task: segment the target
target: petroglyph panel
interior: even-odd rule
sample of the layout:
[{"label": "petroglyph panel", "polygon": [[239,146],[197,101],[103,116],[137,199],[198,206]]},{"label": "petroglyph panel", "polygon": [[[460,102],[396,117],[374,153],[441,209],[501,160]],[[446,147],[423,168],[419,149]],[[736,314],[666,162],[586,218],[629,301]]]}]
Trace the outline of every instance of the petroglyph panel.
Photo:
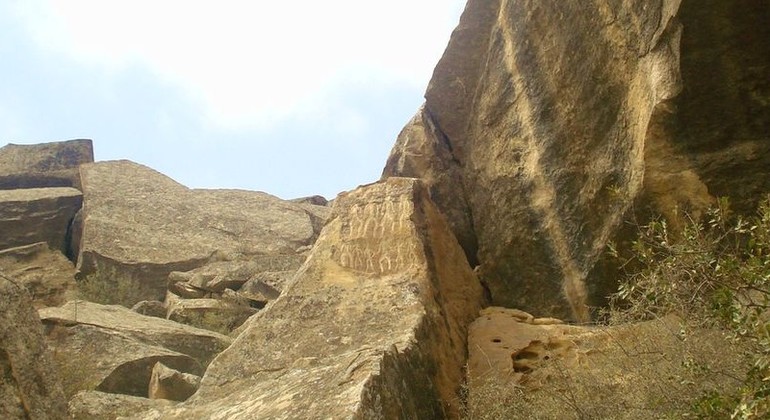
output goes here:
[{"label": "petroglyph panel", "polygon": [[414,211],[414,205],[409,199],[400,197],[393,199],[386,199],[380,202],[373,202],[353,205],[348,214],[342,221],[340,244],[333,252],[333,258],[340,266],[372,275],[388,274],[402,271],[418,259],[420,244],[414,241],[413,225],[410,218]]}]

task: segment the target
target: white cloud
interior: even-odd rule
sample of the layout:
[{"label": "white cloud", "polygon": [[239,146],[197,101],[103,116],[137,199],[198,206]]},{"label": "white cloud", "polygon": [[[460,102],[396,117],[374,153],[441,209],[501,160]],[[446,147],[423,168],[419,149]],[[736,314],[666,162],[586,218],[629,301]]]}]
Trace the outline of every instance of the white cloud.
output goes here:
[{"label": "white cloud", "polygon": [[14,3],[16,11],[39,45],[109,72],[118,72],[130,65],[145,67],[167,81],[182,86],[191,96],[200,100],[210,122],[222,127],[235,128],[269,125],[305,110],[322,108],[335,85],[358,84],[367,88],[407,85],[422,89],[426,84],[455,24],[465,0],[306,0],[284,1],[248,0],[195,1],[185,0],[134,0],[130,1],[74,0],[61,1],[21,0]]}]

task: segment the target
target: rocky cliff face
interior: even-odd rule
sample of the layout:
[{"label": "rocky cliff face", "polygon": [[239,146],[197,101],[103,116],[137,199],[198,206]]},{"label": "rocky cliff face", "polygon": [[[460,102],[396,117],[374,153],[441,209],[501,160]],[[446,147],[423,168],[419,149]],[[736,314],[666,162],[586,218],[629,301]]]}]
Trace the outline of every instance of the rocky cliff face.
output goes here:
[{"label": "rocky cliff face", "polygon": [[701,211],[717,195],[734,195],[739,208],[748,209],[762,191],[770,190],[768,175],[759,173],[770,164],[768,129],[770,122],[770,41],[767,24],[770,5],[754,1],[703,2],[674,0],[648,1],[600,0],[576,3],[551,0],[470,0],[426,91],[426,103],[400,135],[382,174],[425,178],[438,205],[448,217],[470,260],[480,264],[479,271],[495,303],[578,320],[589,320],[588,306],[607,291],[606,271],[593,270],[608,241],[616,236],[621,222],[638,208],[650,208],[667,215]]}]

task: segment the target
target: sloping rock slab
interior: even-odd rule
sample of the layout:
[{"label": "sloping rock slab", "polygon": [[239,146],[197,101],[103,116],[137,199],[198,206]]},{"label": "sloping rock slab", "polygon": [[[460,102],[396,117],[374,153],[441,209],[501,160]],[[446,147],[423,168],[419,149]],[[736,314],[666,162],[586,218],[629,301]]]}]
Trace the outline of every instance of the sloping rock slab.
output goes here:
[{"label": "sloping rock slab", "polygon": [[[112,267],[120,275],[138,279],[154,288],[157,294],[146,299],[159,299],[164,296],[167,275],[173,271],[188,271],[211,262],[226,260],[281,260],[297,257],[295,250],[313,243],[323,222],[318,215],[329,211],[325,207],[311,206],[319,211],[307,211],[308,204],[291,203],[263,193],[237,190],[192,190],[151,169],[126,160],[85,165],[81,168],[85,200],[83,227],[78,268],[85,275]],[[264,270],[274,270],[269,264]]]},{"label": "sloping rock slab", "polygon": [[96,391],[84,391],[78,393],[69,401],[68,408],[69,418],[75,420],[114,420],[123,416],[129,416],[147,409],[159,407],[169,407],[177,404],[172,401],[157,399],[150,399],[132,396],[108,393]]},{"label": "sloping rock slab", "polygon": [[466,326],[478,313],[482,292],[458,244],[420,182],[414,179],[394,178],[382,183],[362,187],[336,199],[333,214],[303,267],[277,300],[249,320],[248,327],[228,349],[217,357],[207,371],[197,394],[176,409],[141,414],[141,418],[284,419],[309,418],[442,418],[452,413],[457,414],[458,391],[465,357]]},{"label": "sloping rock slab", "polygon": [[35,308],[60,305],[64,303],[67,294],[76,288],[75,279],[75,266],[61,252],[51,250],[47,244],[42,242],[31,245],[7,249],[0,251],[0,269],[24,286],[30,294]]},{"label": "sloping rock slab", "polygon": [[79,165],[94,161],[92,140],[71,140],[67,141],[27,145],[9,144],[0,148],[0,189],[36,188],[51,187],[72,187],[80,189]]},{"label": "sloping rock slab", "polygon": [[[694,330],[674,315],[652,321],[607,327],[582,327],[544,322],[553,320],[521,317],[522,311],[492,307],[484,309],[470,328],[468,373],[469,379],[468,418],[496,418],[599,419],[684,418],[697,399],[712,392],[722,395],[732,395],[742,383],[740,379],[751,364],[739,349],[721,332],[706,329]],[[683,329],[688,331],[686,341],[681,334]]]},{"label": "sloping rock slab", "polygon": [[40,321],[25,288],[0,272],[0,419],[60,419],[65,417],[66,400],[46,346]]},{"label": "sloping rock slab", "polygon": [[162,363],[177,370],[200,375],[203,371],[201,364],[191,357],[165,348],[141,342],[130,336],[117,331],[86,324],[70,325],[49,325],[47,332],[48,343],[63,379],[63,385],[66,393],[71,396],[79,391],[92,390],[130,395],[147,398],[152,371],[156,363]]},{"label": "sloping rock slab", "polygon": [[80,324],[89,325],[111,331],[118,332],[125,336],[143,343],[160,347],[192,357],[205,367],[220,352],[230,345],[232,339],[217,333],[188,326],[167,320],[141,315],[121,306],[113,305],[104,305],[83,301],[71,301],[60,308],[44,308],[39,311],[43,323],[48,326],[72,326]]},{"label": "sloping rock slab", "polygon": [[0,238],[0,249],[4,249],[33,244],[39,242],[46,242],[54,249],[66,252],[67,248],[67,233],[71,222],[82,204],[82,194],[74,188],[39,188],[35,189],[0,190],[0,232],[4,232]]}]

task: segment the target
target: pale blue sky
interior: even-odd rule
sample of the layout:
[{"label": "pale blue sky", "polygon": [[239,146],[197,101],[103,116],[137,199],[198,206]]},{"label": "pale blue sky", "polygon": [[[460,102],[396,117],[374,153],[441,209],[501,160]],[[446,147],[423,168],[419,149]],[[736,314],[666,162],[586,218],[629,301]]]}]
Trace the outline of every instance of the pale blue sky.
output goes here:
[{"label": "pale blue sky", "polygon": [[0,144],[41,142],[79,138],[93,138],[97,161],[126,158],[149,166],[190,187],[254,189],[289,198],[320,193],[330,199],[340,192],[377,179],[398,133],[422,102],[425,88],[464,6],[465,0],[297,0],[293,1],[231,0],[210,1],[154,0],[112,1],[103,0],[0,0]]}]

